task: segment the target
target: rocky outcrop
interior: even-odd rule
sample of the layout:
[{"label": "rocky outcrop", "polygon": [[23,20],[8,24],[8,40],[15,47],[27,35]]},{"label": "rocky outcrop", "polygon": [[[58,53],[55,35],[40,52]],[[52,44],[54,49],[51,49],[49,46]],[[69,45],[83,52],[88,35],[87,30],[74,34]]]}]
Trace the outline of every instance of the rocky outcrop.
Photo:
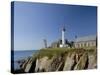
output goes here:
[{"label": "rocky outcrop", "polygon": [[88,65],[88,58],[87,53],[84,53],[80,58],[76,65],[75,64],[74,70],[79,70],[86,69]]},{"label": "rocky outcrop", "polygon": [[33,57],[26,60],[27,61],[23,63],[21,67],[24,71],[25,72],[29,72],[27,73],[32,72],[46,72],[57,71],[61,71],[74,70],[78,70],[91,69],[95,69],[97,66],[97,61],[96,52],[92,51],[93,52],[86,51],[82,50],[84,51],[70,51],[68,52],[66,51],[58,55],[57,54],[53,56],[50,58],[48,56],[38,57]]},{"label": "rocky outcrop", "polygon": [[68,54],[68,56],[66,56],[65,62],[63,70],[65,71],[68,70],[72,70],[74,66],[75,63],[76,65],[75,54],[74,52],[72,55]]},{"label": "rocky outcrop", "polygon": [[45,57],[44,57],[40,59],[38,59],[37,57],[36,62],[35,72],[41,72],[48,71],[49,65],[51,62],[50,63],[51,59],[50,61],[46,55]]},{"label": "rocky outcrop", "polygon": [[88,69],[92,69],[97,68],[97,56],[94,54],[89,54],[88,59]]}]

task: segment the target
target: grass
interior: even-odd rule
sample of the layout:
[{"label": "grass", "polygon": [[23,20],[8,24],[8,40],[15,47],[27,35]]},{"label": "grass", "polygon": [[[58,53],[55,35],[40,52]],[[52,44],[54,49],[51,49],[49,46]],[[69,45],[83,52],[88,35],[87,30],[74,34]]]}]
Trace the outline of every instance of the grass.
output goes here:
[{"label": "grass", "polygon": [[54,50],[56,49],[52,50],[54,49],[50,50],[51,49],[47,50],[49,49],[44,49],[39,51],[37,56],[39,57],[37,58],[41,58],[45,56],[46,56],[50,58],[56,55],[60,55],[60,54],[65,52],[67,50]]},{"label": "grass", "polygon": [[80,53],[86,52],[90,54],[94,53],[95,49],[93,49],[89,48],[91,49],[87,48],[89,49],[83,48],[46,48],[44,49],[40,49],[34,56],[37,58],[41,58],[45,56],[49,57],[49,59],[56,55],[60,55],[66,52],[67,53],[69,53],[69,51],[72,55],[73,52]]}]

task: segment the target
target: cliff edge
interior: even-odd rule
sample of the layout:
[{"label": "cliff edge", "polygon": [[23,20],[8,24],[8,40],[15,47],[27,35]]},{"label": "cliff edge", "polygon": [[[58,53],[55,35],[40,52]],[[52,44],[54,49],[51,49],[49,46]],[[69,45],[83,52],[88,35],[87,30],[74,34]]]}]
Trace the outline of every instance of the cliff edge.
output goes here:
[{"label": "cliff edge", "polygon": [[23,69],[25,73],[29,73],[40,72],[46,72],[61,71],[75,70],[79,70],[92,69],[96,69],[97,67],[97,53],[95,49],[91,49],[87,50],[83,49],[74,49],[68,50],[64,49],[60,50],[62,49],[57,50],[51,49],[47,50],[49,49],[43,49],[39,51],[34,55],[32,57],[28,59],[21,65],[21,69]]}]

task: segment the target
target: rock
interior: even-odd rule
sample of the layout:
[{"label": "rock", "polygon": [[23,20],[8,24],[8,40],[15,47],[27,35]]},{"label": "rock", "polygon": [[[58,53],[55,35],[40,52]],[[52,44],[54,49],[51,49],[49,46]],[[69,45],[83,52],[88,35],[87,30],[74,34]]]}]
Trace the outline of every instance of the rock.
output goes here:
[{"label": "rock", "polygon": [[21,64],[21,68],[24,69],[25,69],[28,63],[31,58],[27,58],[25,62]]},{"label": "rock", "polygon": [[23,63],[21,67],[24,71],[25,72],[29,73],[30,72],[34,72],[34,70],[36,62],[36,58],[32,57],[30,58],[29,58],[24,62],[26,63]]},{"label": "rock", "polygon": [[88,57],[87,53],[83,53],[82,57],[80,57],[80,59],[76,65],[75,64],[74,70],[80,70],[85,69],[88,64]]},{"label": "rock", "polygon": [[[56,71],[60,69],[61,65],[63,62],[62,57],[60,56],[53,56],[52,59],[51,64],[49,66],[48,71]],[[59,65],[60,65],[60,66],[59,67]]]},{"label": "rock", "polygon": [[72,52],[68,51],[70,52],[64,52],[58,55],[56,54],[50,58],[48,56],[38,57],[34,58],[34,57],[28,59],[23,63],[22,68],[24,71],[25,72],[29,73],[32,72],[30,73],[37,72],[47,72],[60,71],[75,70],[91,69],[93,69],[97,67],[97,61],[96,57],[97,58],[95,53],[87,51],[70,51]]},{"label": "rock", "polygon": [[26,67],[25,68],[25,72],[29,72],[30,68],[31,70],[32,62],[32,57],[27,63]]},{"label": "rock", "polygon": [[88,56],[89,62],[88,69],[93,69],[97,67],[97,59],[96,55],[92,55],[94,54]]},{"label": "rock", "polygon": [[37,57],[36,62],[35,72],[38,72],[39,68],[38,70],[39,66],[39,61]]},{"label": "rock", "polygon": [[71,70],[75,62],[75,54],[74,52],[71,56],[67,55],[69,56],[66,56],[65,63],[63,70],[63,71],[70,70]]},{"label": "rock", "polygon": [[46,56],[42,58],[37,59],[36,62],[35,72],[44,72],[45,70],[45,72],[58,71],[62,69],[63,67],[62,57],[61,56],[57,56],[55,55],[50,59],[47,57]]},{"label": "rock", "polygon": [[48,57],[44,56],[46,57],[41,58],[36,60],[36,63],[35,72],[41,72],[48,71],[48,67],[50,64],[50,59],[49,61]]}]

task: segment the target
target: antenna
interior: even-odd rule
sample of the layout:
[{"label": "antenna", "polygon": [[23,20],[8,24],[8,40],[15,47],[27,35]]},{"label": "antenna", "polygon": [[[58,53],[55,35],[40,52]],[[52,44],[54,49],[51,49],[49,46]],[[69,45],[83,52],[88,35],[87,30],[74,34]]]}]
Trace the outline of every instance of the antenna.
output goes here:
[{"label": "antenna", "polygon": [[45,39],[43,39],[45,48],[47,48],[47,40]]},{"label": "antenna", "polygon": [[75,35],[75,39],[77,39],[77,35]]},{"label": "antenna", "polygon": [[62,29],[65,33],[66,30],[65,25],[63,25]]}]

